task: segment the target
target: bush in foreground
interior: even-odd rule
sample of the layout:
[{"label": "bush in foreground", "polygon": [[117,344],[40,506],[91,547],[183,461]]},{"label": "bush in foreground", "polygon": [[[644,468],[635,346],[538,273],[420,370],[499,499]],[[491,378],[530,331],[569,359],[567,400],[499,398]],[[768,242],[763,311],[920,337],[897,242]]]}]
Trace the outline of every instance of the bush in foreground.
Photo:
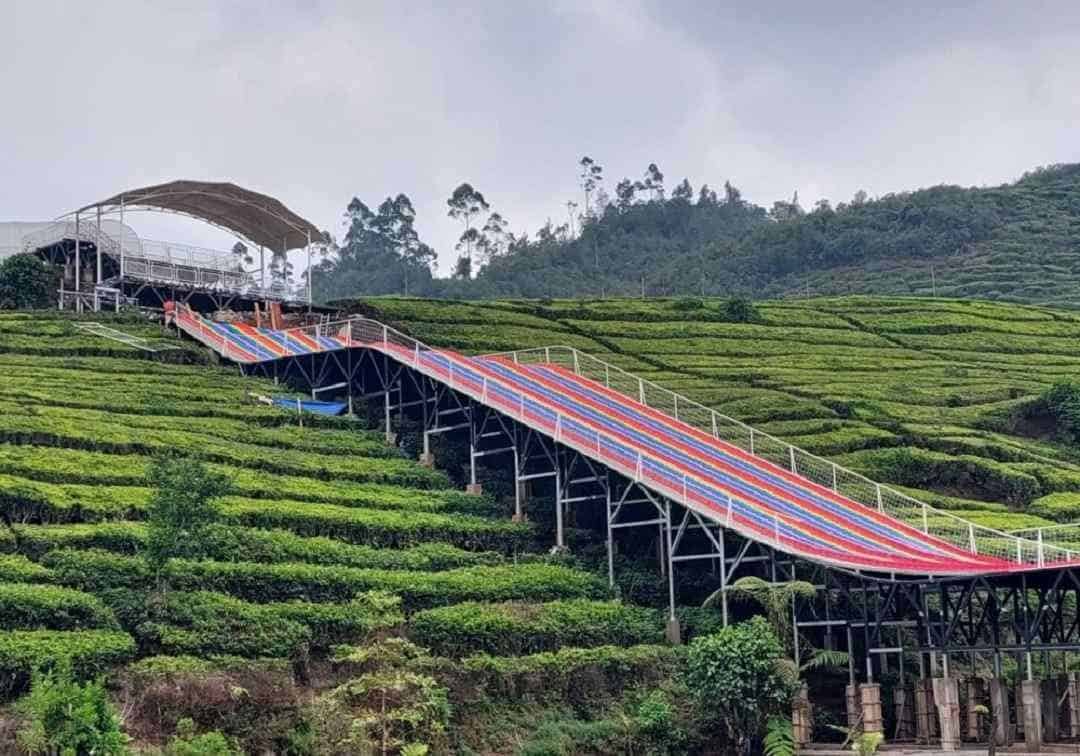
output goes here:
[{"label": "bush in foreground", "polygon": [[788,714],[796,682],[782,673],[780,663],[784,656],[782,645],[763,618],[756,617],[747,622],[726,627],[713,634],[695,638],[688,647],[686,674],[688,685],[698,703],[702,718],[713,720],[730,742],[741,745],[759,739],[770,714]]},{"label": "bush in foreground", "polygon": [[76,681],[70,663],[63,663],[48,672],[35,672],[30,694],[17,706],[28,721],[18,734],[19,744],[30,753],[89,754],[108,756],[127,753],[128,738],[121,730],[119,716],[110,702],[101,679],[86,683]]}]

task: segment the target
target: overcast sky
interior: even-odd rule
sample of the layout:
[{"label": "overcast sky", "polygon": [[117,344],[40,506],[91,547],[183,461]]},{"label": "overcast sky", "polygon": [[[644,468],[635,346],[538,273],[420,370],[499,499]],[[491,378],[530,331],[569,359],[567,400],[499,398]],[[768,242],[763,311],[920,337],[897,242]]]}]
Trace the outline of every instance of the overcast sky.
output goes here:
[{"label": "overcast sky", "polygon": [[[686,175],[694,185],[732,181],[749,200],[766,205],[797,190],[804,207],[823,197],[842,202],[860,188],[873,195],[945,182],[966,185],[1001,184],[1040,164],[1080,161],[1080,4],[1079,0],[974,2],[930,1],[707,2],[594,1],[446,3],[309,0],[297,2],[201,2],[0,0],[0,220],[42,220],[128,188],[179,178],[231,181],[276,196],[296,211],[340,237],[342,210],[353,195],[374,206],[387,195],[405,191],[416,204],[421,237],[436,247],[446,272],[460,228],[446,216],[446,197],[463,179],[472,182],[520,233],[566,217],[566,200],[579,197],[576,162],[586,153],[604,166],[608,191],[623,176],[639,177],[649,162],[657,162],[671,187]],[[134,226],[145,236],[223,246],[215,231],[141,217]]]}]

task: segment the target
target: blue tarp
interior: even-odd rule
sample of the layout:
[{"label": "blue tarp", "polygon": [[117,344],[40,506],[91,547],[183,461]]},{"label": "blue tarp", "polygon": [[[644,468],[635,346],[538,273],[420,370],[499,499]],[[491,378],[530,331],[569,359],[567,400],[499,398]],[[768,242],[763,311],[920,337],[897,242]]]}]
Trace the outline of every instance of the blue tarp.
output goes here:
[{"label": "blue tarp", "polygon": [[296,410],[299,403],[300,410],[310,412],[326,415],[339,415],[345,412],[348,406],[345,402],[331,402],[290,398],[292,397],[272,397],[273,403],[286,409]]}]

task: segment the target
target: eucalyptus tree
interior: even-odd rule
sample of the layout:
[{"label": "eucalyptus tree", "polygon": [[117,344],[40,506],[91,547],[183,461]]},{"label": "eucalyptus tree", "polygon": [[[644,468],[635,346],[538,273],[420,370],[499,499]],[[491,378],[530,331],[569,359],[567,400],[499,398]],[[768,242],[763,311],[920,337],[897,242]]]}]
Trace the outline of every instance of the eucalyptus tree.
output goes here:
[{"label": "eucalyptus tree", "polygon": [[480,213],[489,211],[490,207],[483,195],[470,184],[465,181],[455,189],[447,202],[449,209],[448,213],[449,217],[462,221],[464,230],[456,247],[460,253],[463,248],[467,262],[463,265],[459,262],[455,270],[458,277],[466,278],[471,277],[472,267],[472,250],[480,235],[472,225],[473,218]]}]

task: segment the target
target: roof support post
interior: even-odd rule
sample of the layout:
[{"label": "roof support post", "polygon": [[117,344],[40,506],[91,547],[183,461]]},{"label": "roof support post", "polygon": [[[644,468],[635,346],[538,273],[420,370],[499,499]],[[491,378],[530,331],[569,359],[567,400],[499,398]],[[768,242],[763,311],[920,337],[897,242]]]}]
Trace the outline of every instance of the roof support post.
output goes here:
[{"label": "roof support post", "polygon": [[307,259],[307,271],[306,275],[307,281],[307,300],[309,307],[309,312],[311,311],[312,301],[312,280],[311,257],[311,234],[309,230],[307,233],[306,253]]},{"label": "roof support post", "polygon": [[75,288],[76,292],[75,303],[75,310],[81,312],[81,300],[80,296],[81,274],[80,234],[80,214],[76,211],[75,218]]},{"label": "roof support post", "polygon": [[102,243],[101,238],[102,234],[101,227],[101,207],[99,204],[96,209],[96,239],[95,243],[96,253],[96,278],[95,283],[100,284],[102,280],[102,252],[101,247]]},{"label": "roof support post", "polygon": [[125,237],[124,214],[124,198],[121,194],[120,201],[120,254],[120,277],[123,278],[125,271],[125,252],[124,245]]}]

